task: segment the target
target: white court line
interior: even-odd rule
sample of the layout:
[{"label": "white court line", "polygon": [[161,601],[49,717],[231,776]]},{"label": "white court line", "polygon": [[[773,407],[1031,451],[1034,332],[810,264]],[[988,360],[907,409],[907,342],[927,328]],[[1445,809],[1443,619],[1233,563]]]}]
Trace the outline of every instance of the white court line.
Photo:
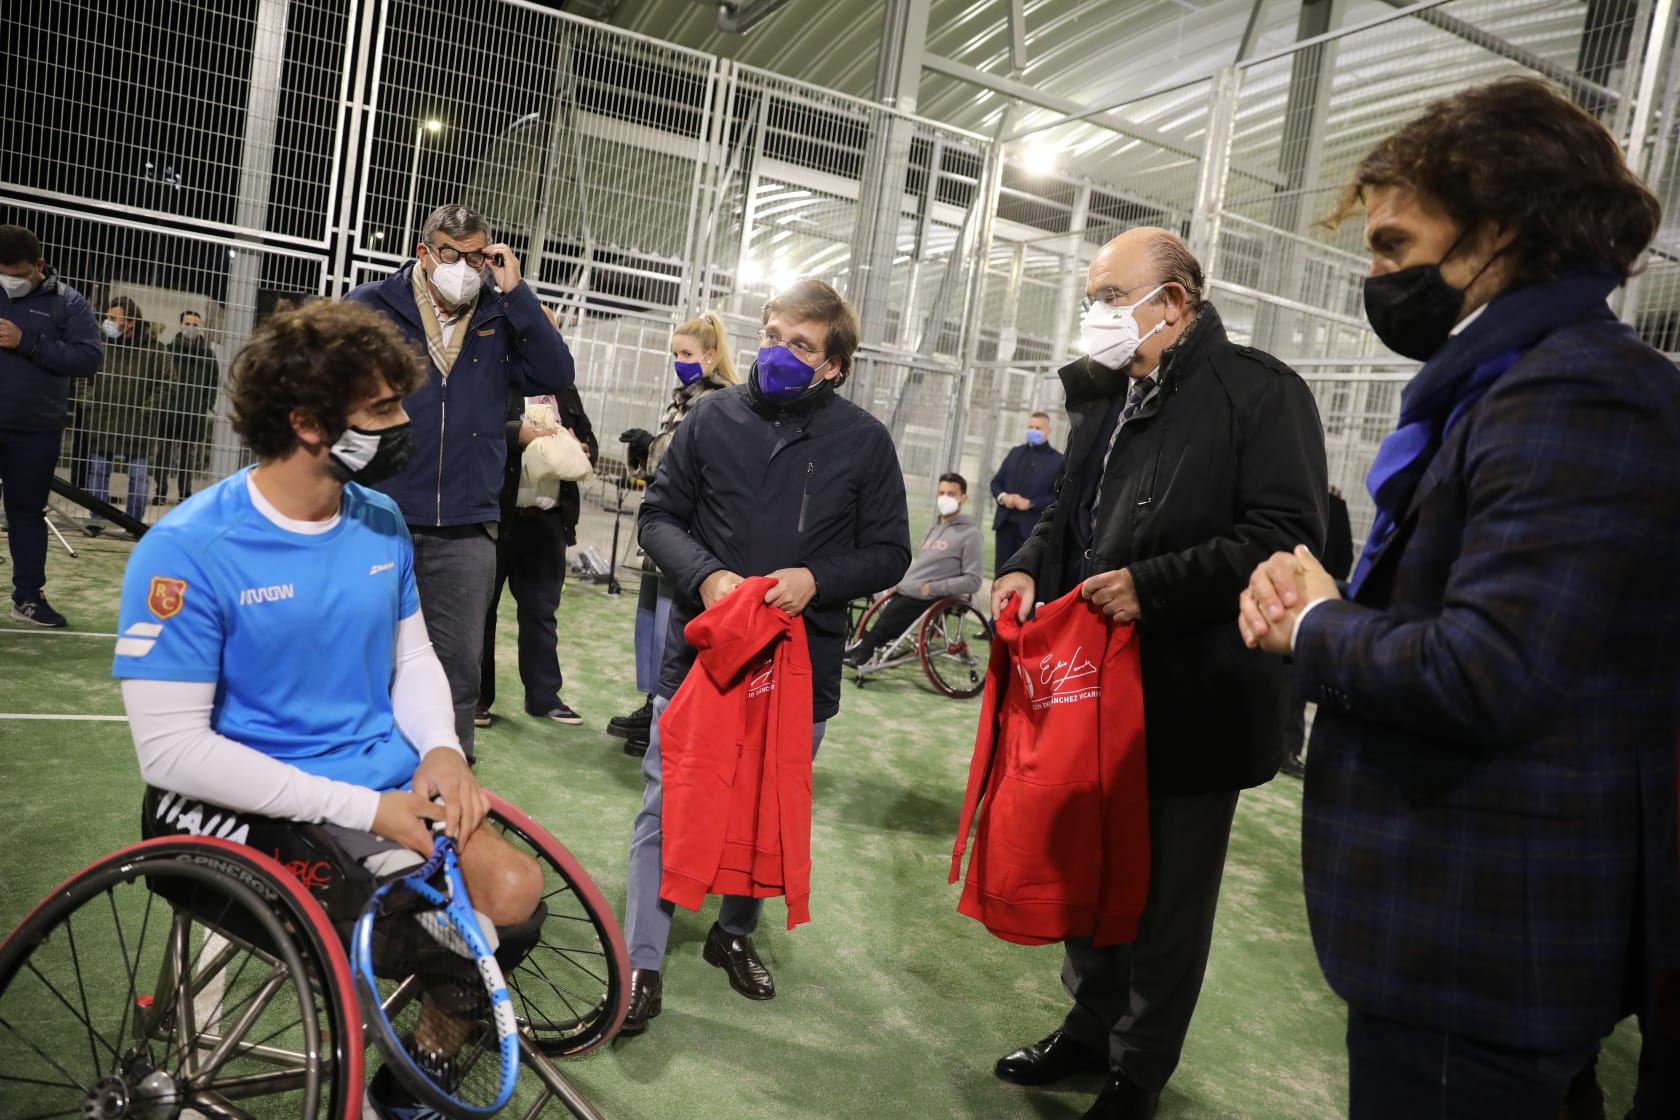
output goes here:
[{"label": "white court line", "polygon": [[107,638],[115,639],[119,635],[112,633],[70,631],[70,630],[46,628],[24,629],[20,627],[0,627],[0,635],[14,634],[48,636],[77,636]]},{"label": "white court line", "polygon": [[0,713],[0,721],[9,720],[59,721],[127,722],[126,716],[116,715],[41,714]]}]

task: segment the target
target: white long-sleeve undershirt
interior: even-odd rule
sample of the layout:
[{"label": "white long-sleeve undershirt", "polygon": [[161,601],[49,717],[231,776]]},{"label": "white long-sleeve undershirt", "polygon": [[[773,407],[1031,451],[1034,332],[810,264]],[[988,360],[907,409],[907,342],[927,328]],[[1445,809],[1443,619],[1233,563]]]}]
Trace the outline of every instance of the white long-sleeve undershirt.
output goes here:
[{"label": "white long-sleeve undershirt", "polygon": [[[311,774],[217,733],[210,725],[217,682],[124,680],[123,697],[143,779],[153,786],[229,808],[284,819],[329,823],[369,831],[377,813],[380,791]],[[461,751],[455,729],[448,682],[429,639],[422,613],[418,611],[398,624],[391,700],[397,726],[422,755],[435,748]]]}]

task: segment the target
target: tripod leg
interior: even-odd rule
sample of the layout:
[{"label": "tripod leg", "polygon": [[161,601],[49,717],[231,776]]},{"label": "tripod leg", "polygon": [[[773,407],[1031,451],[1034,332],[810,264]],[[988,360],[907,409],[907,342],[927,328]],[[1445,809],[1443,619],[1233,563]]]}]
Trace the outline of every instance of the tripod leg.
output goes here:
[{"label": "tripod leg", "polygon": [[45,523],[59,542],[65,549],[71,558],[78,558],[78,555],[52,519],[51,511],[47,510],[44,516]]},{"label": "tripod leg", "polygon": [[622,589],[617,576],[620,523],[623,503],[624,489],[622,483],[618,486],[609,568],[609,575],[606,593],[608,597],[622,597]]}]

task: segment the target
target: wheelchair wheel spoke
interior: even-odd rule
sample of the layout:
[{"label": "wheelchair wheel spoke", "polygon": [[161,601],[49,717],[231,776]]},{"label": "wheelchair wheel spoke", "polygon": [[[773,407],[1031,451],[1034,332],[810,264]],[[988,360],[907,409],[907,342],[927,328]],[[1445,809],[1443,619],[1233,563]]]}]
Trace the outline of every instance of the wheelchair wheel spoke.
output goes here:
[{"label": "wheelchair wheel spoke", "polygon": [[104,1042],[114,1061],[118,1055],[116,1049],[97,1032],[90,1020],[82,1016],[53,982],[44,975],[30,962],[28,968],[59,1004],[69,1011],[86,1033],[88,1037],[93,1060],[92,1068],[97,1070],[104,1068],[99,1058],[95,1041]]},{"label": "wheelchair wheel spoke", "polygon": [[141,925],[132,956],[130,956],[124,923],[117,909],[114,887],[104,892],[115,932],[127,982],[124,1001],[117,1010],[120,1020],[118,1028],[113,1037],[125,1037],[132,1017],[137,1042],[139,1041],[141,1016],[137,1013],[139,963],[145,948],[155,896],[148,894],[141,919]]},{"label": "wheelchair wheel spoke", "polygon": [[[92,1023],[92,1015],[88,1005],[86,984],[81,965],[81,956],[76,947],[75,928],[72,922],[66,921],[65,932],[70,952],[81,1010],[78,1018],[85,1024],[90,1054],[90,1068],[98,1068],[101,1060],[96,1039],[100,1038]],[[114,1059],[116,1055],[116,1048],[108,1045]]]},{"label": "wheelchair wheel spoke", "polygon": [[[85,1093],[89,1087],[33,1041],[4,1018],[0,1018],[0,1024],[37,1056],[67,1079],[64,1083],[58,1083],[55,1087],[73,1088]],[[18,1082],[26,1080],[8,1075],[2,1079],[8,1082]],[[41,1085],[54,1085],[54,1083],[31,1079],[27,1083]]]}]

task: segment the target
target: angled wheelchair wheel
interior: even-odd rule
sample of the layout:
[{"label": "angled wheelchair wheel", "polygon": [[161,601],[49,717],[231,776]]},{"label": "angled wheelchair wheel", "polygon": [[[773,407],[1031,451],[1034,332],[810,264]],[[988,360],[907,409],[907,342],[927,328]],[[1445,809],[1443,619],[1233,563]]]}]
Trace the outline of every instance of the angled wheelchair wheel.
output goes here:
[{"label": "angled wheelchair wheel", "polygon": [[937,691],[951,698],[970,698],[982,690],[990,654],[990,627],[985,618],[973,605],[958,599],[946,599],[934,604],[924,615],[919,634],[918,656],[927,679]]},{"label": "angled wheelchair wheel", "polygon": [[859,612],[855,612],[856,620],[849,630],[848,643],[853,644],[861,640],[874,621],[880,608],[894,596],[897,592],[889,592],[870,601]]},{"label": "angled wheelchair wheel", "polygon": [[630,969],[627,949],[617,920],[597,886],[563,844],[529,816],[493,794],[488,823],[517,849],[535,857],[544,874],[543,902],[548,912],[535,946],[516,967],[504,971],[520,1023],[539,1050],[550,1056],[579,1056],[609,1041],[617,1033],[627,1011]]},{"label": "angled wheelchair wheel", "polygon": [[246,847],[214,838],[166,837],[123,848],[77,873],[41,902],[0,946],[0,1115],[15,1120],[139,1120],[214,1117],[352,1118],[359,1115],[363,1076],[361,1027],[345,953],[322,910],[278,863]]}]

